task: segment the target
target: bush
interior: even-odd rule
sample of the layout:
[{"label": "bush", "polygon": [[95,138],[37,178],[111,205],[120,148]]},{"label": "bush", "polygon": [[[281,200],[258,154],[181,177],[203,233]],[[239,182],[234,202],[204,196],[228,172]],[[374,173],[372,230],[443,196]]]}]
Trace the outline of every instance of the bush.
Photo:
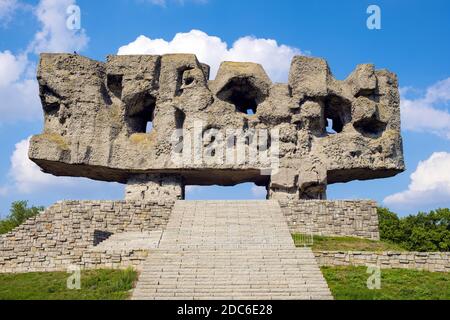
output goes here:
[{"label": "bush", "polygon": [[44,210],[44,207],[37,207],[33,206],[29,208],[27,201],[16,201],[18,202],[13,202],[11,206],[10,213],[6,219],[0,221],[0,234],[4,234],[9,232],[23,223],[27,220],[39,214],[39,212]]},{"label": "bush", "polygon": [[388,241],[398,244],[410,251],[450,251],[450,209],[438,209],[428,213],[420,212],[416,215],[411,215],[400,218],[394,213],[385,208],[378,208],[380,235],[381,240]]}]

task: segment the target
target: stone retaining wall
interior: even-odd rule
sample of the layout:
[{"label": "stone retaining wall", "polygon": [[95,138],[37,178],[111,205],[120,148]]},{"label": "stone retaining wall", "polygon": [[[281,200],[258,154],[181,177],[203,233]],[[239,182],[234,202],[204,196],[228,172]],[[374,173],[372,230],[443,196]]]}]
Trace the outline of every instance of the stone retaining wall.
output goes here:
[{"label": "stone retaining wall", "polygon": [[[68,265],[73,264],[81,265],[85,263],[89,265],[93,264],[90,255],[82,260],[82,256],[98,242],[105,239],[105,235],[109,234],[132,231],[148,231],[164,229],[168,221],[174,202],[128,201],[66,201],[59,202],[52,206],[36,217],[29,220],[8,234],[0,236],[0,272],[24,272],[65,270]],[[123,261],[119,264],[127,264],[126,260],[140,260],[135,257],[141,257],[142,253],[129,252],[123,255]],[[105,256],[100,259],[118,263],[113,259]],[[98,253],[91,256],[102,255]]]},{"label": "stone retaining wall", "polygon": [[125,269],[129,267],[132,267],[139,271],[142,269],[142,266],[149,254],[149,250],[145,249],[132,249],[128,250],[113,251],[105,250],[100,251],[92,250],[87,251],[82,255],[81,260],[80,266],[84,269],[102,269],[106,268],[113,269]]},{"label": "stone retaining wall", "polygon": [[287,220],[291,233],[311,233],[316,235],[333,236],[350,236],[379,240],[377,205],[375,201],[365,200],[332,201],[324,200],[279,200],[280,206]]},{"label": "stone retaining wall", "polygon": [[376,265],[383,269],[396,268],[423,270],[435,272],[450,272],[450,252],[364,252],[351,251],[347,252],[337,251],[318,251],[314,253],[320,266],[359,266]]}]

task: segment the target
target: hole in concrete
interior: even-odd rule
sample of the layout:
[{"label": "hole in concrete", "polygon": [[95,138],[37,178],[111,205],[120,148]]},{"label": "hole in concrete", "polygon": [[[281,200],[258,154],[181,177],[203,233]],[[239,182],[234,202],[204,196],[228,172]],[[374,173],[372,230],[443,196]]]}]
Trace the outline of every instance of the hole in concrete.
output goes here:
[{"label": "hole in concrete", "polygon": [[184,112],[179,109],[176,109],[175,114],[175,119],[176,129],[183,129],[185,120],[186,117]]},{"label": "hole in concrete", "polygon": [[122,92],[122,85],[123,77],[122,75],[118,75],[108,74],[107,77],[107,86],[108,88],[116,97],[121,98]]},{"label": "hole in concrete", "polygon": [[368,119],[364,119],[355,123],[354,124],[354,128],[365,137],[374,137],[372,138],[380,137],[383,132],[386,128],[387,124],[375,118],[370,118]]},{"label": "hole in concrete", "polygon": [[[333,95],[326,98],[324,102],[325,110],[325,118],[332,121],[331,128],[335,133],[341,133],[345,125],[351,121],[351,102],[346,99],[335,95]],[[329,131],[326,129],[327,133]]]},{"label": "hole in concrete", "polygon": [[175,144],[174,149],[175,153],[182,153],[183,151],[184,137],[184,131],[183,133],[185,119],[186,117],[184,112],[177,108],[175,111],[175,125],[177,130],[178,140]]},{"label": "hole in concrete", "polygon": [[193,70],[193,68],[189,66],[183,66],[177,70],[178,74],[177,81],[175,96],[180,96],[182,95],[184,91],[181,87],[186,86],[193,84],[195,80],[194,78],[185,74],[186,73],[191,70]]},{"label": "hole in concrete", "polygon": [[194,81],[195,79],[192,77],[188,77],[184,79],[184,83],[186,86],[191,85]]},{"label": "hole in concrete", "polygon": [[[62,97],[51,88],[47,85],[41,85],[39,89],[39,94],[42,100],[47,102],[43,104],[44,112],[49,113],[54,112],[56,109],[56,113],[58,111],[60,107],[60,103],[58,102],[62,100]],[[52,99],[49,98],[51,97]]]},{"label": "hole in concrete", "polygon": [[237,111],[250,115],[256,114],[258,104],[264,101],[265,97],[261,90],[252,84],[248,78],[238,78],[232,78],[220,91],[217,95],[221,100],[225,101],[234,105]]},{"label": "hole in concrete", "polygon": [[126,120],[129,126],[132,133],[150,133],[153,128],[153,122],[156,103],[156,99],[152,96],[146,93],[142,99],[137,99],[138,102],[129,110]]}]

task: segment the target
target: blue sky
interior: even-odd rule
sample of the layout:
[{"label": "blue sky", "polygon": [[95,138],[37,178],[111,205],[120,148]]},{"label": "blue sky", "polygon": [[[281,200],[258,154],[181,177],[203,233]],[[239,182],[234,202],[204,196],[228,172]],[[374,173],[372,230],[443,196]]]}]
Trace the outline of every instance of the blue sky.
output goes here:
[{"label": "blue sky", "polygon": [[[284,82],[287,78],[288,55],[300,53],[326,58],[336,79],[343,79],[360,63],[374,63],[377,68],[386,68],[398,74],[402,93],[402,123],[407,171],[393,178],[333,185],[329,186],[328,195],[330,199],[374,199],[402,214],[450,206],[450,1],[399,1],[309,1],[139,0],[90,1],[86,0],[44,0],[36,1],[0,0],[0,215],[5,215],[12,201],[24,199],[35,205],[48,205],[60,199],[120,199],[123,195],[123,185],[76,179],[46,177],[26,161],[27,138],[42,131],[42,115],[37,97],[34,76],[38,53],[43,51],[78,52],[92,58],[102,60],[109,54],[115,54],[119,51],[157,53],[165,51],[153,39],[165,39],[164,48],[171,50],[178,48],[195,51],[203,45],[205,49],[198,54],[213,65],[222,57],[261,62],[274,80]],[[248,199],[262,197],[262,192],[248,184],[229,188],[189,188],[188,199]],[[66,7],[76,3],[81,9],[81,30],[74,32],[65,27]],[[372,3],[381,8],[381,30],[369,30],[366,26],[367,8]],[[175,41],[174,37],[179,33],[186,34]],[[261,49],[260,56],[254,53],[255,48]],[[275,45],[266,39],[276,40]]]}]

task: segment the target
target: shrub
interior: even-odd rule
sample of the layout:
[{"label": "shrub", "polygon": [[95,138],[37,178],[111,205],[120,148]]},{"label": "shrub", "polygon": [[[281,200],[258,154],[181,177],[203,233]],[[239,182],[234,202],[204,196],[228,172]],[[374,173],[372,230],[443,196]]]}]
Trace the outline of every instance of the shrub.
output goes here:
[{"label": "shrub", "polygon": [[450,251],[450,209],[437,209],[428,213],[420,212],[416,215],[411,215],[400,218],[394,213],[385,208],[378,208],[380,235],[381,240],[388,241],[398,244],[407,249],[413,251]]},{"label": "shrub", "polygon": [[0,221],[0,234],[4,234],[9,232],[23,223],[28,219],[33,217],[39,214],[39,212],[44,210],[44,207],[37,207],[33,206],[28,208],[28,201],[16,201],[18,202],[13,202],[11,206],[10,213],[6,218]]}]

